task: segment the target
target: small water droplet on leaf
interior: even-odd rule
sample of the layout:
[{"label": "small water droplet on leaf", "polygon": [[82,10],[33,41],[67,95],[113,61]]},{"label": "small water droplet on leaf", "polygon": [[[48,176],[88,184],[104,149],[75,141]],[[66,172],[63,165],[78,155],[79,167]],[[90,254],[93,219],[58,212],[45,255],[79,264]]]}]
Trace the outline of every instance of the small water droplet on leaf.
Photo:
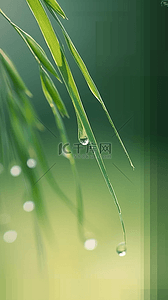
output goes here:
[{"label": "small water droplet on leaf", "polygon": [[126,255],[126,251],[127,251],[125,242],[123,242],[119,244],[118,245],[116,249],[117,254],[120,256],[125,256]]},{"label": "small water droplet on leaf", "polygon": [[79,139],[79,140],[82,145],[87,145],[89,143],[89,139],[86,137],[82,138]]}]

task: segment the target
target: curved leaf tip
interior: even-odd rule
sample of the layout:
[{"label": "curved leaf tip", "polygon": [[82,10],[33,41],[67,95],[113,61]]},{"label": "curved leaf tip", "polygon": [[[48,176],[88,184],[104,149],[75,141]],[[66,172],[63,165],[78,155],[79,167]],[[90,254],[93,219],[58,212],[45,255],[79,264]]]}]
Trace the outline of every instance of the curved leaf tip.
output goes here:
[{"label": "curved leaf tip", "polygon": [[68,20],[68,19],[65,14],[64,12],[56,0],[44,0],[45,4],[50,7],[58,14],[63,18]]},{"label": "curved leaf tip", "polygon": [[5,69],[9,75],[11,79],[16,90],[24,91],[27,95],[27,96],[32,97],[32,95],[31,93],[27,88],[19,74],[14,65],[7,55],[6,55],[2,49],[0,49],[0,59]]},{"label": "curved leaf tip", "polygon": [[[40,76],[42,80],[43,86],[43,91],[45,85],[45,88],[50,97],[46,97],[48,98],[51,98],[56,105],[62,116],[65,116],[69,118],[69,115],[61,98],[52,80],[49,75],[44,69],[41,65],[40,68]],[[48,104],[50,104],[50,106],[52,106],[52,102]]]}]

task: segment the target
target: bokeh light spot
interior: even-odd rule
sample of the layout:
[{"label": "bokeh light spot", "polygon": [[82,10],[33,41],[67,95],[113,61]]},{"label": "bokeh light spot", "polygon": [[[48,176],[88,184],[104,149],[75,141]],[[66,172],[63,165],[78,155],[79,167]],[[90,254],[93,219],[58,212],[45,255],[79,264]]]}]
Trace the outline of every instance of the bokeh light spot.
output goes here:
[{"label": "bokeh light spot", "polygon": [[30,168],[35,168],[37,164],[36,160],[31,158],[27,160],[27,166]]},{"label": "bokeh light spot", "polygon": [[4,241],[8,243],[12,243],[16,240],[17,236],[17,232],[15,230],[11,230],[6,232],[5,233],[3,236]]},{"label": "bokeh light spot", "polygon": [[32,201],[27,201],[23,204],[23,208],[26,212],[30,212],[34,210],[35,206],[34,202]]},{"label": "bokeh light spot", "polygon": [[11,175],[15,177],[19,176],[21,172],[21,167],[16,165],[14,166],[10,169],[10,171]]},{"label": "bokeh light spot", "polygon": [[84,244],[85,249],[88,250],[94,250],[97,246],[97,241],[94,239],[87,239]]}]

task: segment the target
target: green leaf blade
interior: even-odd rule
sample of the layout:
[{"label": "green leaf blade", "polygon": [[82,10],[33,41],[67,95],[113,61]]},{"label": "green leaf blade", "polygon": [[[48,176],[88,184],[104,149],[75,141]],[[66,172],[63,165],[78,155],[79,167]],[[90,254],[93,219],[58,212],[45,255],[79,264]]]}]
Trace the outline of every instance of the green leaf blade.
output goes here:
[{"label": "green leaf blade", "polygon": [[45,52],[41,46],[28,34],[20,28],[19,27],[15,25],[14,27],[21,36],[25,41],[27,45],[28,45],[30,49],[43,65],[47,70],[51,73],[61,82],[61,80],[59,76],[54,67],[48,58]]},{"label": "green leaf blade", "polygon": [[64,27],[53,10],[49,8],[49,10],[56,20],[60,26],[61,28],[68,47],[73,57],[82,73],[87,83],[89,88],[93,94],[101,104],[114,131],[126,155],[129,161],[131,166],[133,169],[135,168],[128,153],[114,124],[106,107],[98,90],[93,80],[90,75],[88,70],[85,64],[74,45]]},{"label": "green leaf blade", "polygon": [[27,88],[19,74],[14,65],[7,55],[4,53],[2,49],[0,49],[0,59],[3,65],[10,77],[16,89],[16,90],[20,90],[25,92],[29,97],[32,97],[32,95],[30,91]]},{"label": "green leaf blade", "polygon": [[[77,216],[80,228],[79,226],[79,230],[80,236],[84,242],[84,239],[85,241],[83,230],[83,222],[84,218],[83,205],[83,200],[80,182],[79,180],[78,173],[76,167],[75,161],[71,153],[70,152],[67,158],[69,159],[72,171],[74,176],[76,188],[77,208]],[[59,130],[60,136],[63,143],[64,144],[69,144],[65,127],[60,115],[54,102],[52,98],[50,93],[49,93],[43,77],[43,73],[40,74],[40,75],[42,87],[44,94],[49,104],[50,105],[55,118],[56,123]],[[69,149],[70,151],[70,147],[69,145]]]},{"label": "green leaf blade", "polygon": [[[97,143],[88,120],[84,109],[74,80],[70,69],[63,52],[62,51],[59,44],[57,44],[58,49],[56,49],[50,46],[53,37],[46,35],[46,33],[43,29],[44,24],[43,23],[47,17],[47,15],[42,12],[41,13],[42,6],[38,11],[39,6],[39,1],[37,0],[27,0],[28,3],[31,4],[30,6],[35,16],[38,20],[38,23],[42,31],[51,52],[56,62],[58,62],[57,52],[59,51],[59,62],[61,62],[62,63],[57,64],[67,89],[70,96],[75,109],[85,130],[87,135],[90,142],[90,143],[94,143],[96,146],[97,152],[94,153],[98,164],[111,194],[117,207],[118,212],[120,216],[120,220],[122,219],[121,214],[121,209],[120,207],[116,196],[114,190],[108,177],[106,169],[99,150]],[[124,223],[123,223],[122,227],[124,236],[124,240],[126,241],[126,237]],[[53,33],[53,28],[52,31]]]},{"label": "green leaf blade", "polygon": [[97,142],[93,133],[82,103],[74,80],[70,69],[66,59],[63,52],[62,53],[62,61],[63,63],[61,67],[59,68],[63,79],[68,91],[75,109],[75,111],[80,120],[80,122],[84,129],[89,140],[90,144],[94,144],[96,147],[96,151],[94,151],[94,154],[105,181],[110,192],[113,198],[119,214],[123,232],[123,234],[125,242],[126,242],[126,235],[124,223],[122,218],[121,209],[116,195],[113,187],[110,181],[101,155],[99,149]]},{"label": "green leaf blade", "polygon": [[60,112],[62,116],[65,116],[69,118],[69,116],[64,104],[52,80],[46,71],[41,67],[40,68],[40,73],[47,90],[53,100]]},{"label": "green leaf blade", "polygon": [[47,15],[42,5],[39,0],[26,0],[39,26],[41,31],[48,46],[54,59],[56,64],[58,67],[62,65],[62,59],[60,47],[58,40],[55,34],[52,26],[50,21],[47,16]]},{"label": "green leaf blade", "polygon": [[63,18],[66,19],[64,18],[68,19],[65,14],[61,7],[60,6],[57,1],[53,0],[44,0],[44,1],[46,4],[47,5],[50,7]]},{"label": "green leaf blade", "polygon": [[129,161],[131,166],[133,169],[135,168],[127,151],[124,145],[116,128],[113,122],[105,105],[96,86],[91,77],[82,59],[70,39],[64,32],[64,34],[66,41],[71,53],[80,69],[90,89],[93,94],[101,104],[114,131],[125,153]]}]

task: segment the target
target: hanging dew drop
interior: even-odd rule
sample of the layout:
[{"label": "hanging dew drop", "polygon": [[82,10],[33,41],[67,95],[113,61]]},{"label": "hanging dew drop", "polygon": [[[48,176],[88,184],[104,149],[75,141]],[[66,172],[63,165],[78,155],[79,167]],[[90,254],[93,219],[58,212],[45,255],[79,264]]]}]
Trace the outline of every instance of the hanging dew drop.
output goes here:
[{"label": "hanging dew drop", "polygon": [[126,255],[126,251],[127,251],[125,242],[123,242],[119,244],[118,245],[116,249],[117,254],[120,256],[125,256]]},{"label": "hanging dew drop", "polygon": [[89,139],[86,137],[82,138],[79,139],[79,140],[82,145],[87,145],[89,143]]},{"label": "hanging dew drop", "polygon": [[85,128],[84,128],[82,123],[79,117],[78,118],[78,114],[77,116],[78,132],[78,139],[81,144],[85,146],[86,145],[88,145],[89,141],[88,137],[86,133]]}]

